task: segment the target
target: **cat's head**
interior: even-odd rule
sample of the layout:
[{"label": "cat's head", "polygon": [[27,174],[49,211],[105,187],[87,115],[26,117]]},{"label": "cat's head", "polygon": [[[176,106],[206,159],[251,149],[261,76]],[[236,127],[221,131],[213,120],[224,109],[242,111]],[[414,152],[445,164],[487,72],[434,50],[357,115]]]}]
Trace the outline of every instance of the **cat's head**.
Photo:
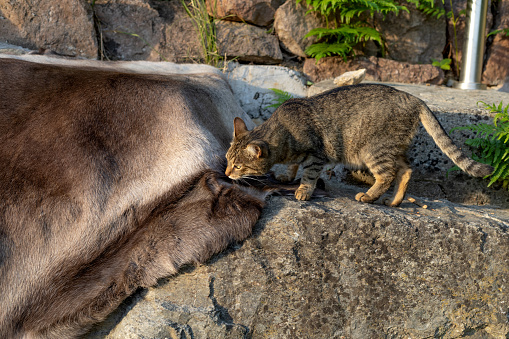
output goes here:
[{"label": "cat's head", "polygon": [[227,167],[225,173],[229,178],[234,180],[249,176],[265,175],[271,169],[272,165],[269,156],[269,146],[265,141],[255,138],[252,132],[247,129],[246,125],[242,119],[238,117],[234,119],[234,129],[233,140],[229,149],[226,155],[227,161]]}]

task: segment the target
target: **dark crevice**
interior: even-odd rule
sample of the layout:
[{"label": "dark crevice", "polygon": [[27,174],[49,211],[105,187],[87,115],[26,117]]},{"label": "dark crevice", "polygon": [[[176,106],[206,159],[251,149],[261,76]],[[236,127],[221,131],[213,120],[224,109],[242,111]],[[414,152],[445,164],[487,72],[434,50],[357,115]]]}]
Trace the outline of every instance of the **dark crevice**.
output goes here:
[{"label": "dark crevice", "polygon": [[300,267],[300,263],[301,257],[300,259],[299,251],[301,246],[299,242],[295,242],[294,246],[292,248],[293,255],[295,256],[296,264],[297,262],[297,267]]},{"label": "dark crevice", "polygon": [[97,43],[97,59],[102,61],[105,60],[111,60],[115,55],[114,51],[118,48],[118,44],[113,41],[108,41],[103,37],[102,30],[102,24],[99,18],[96,13],[95,4],[95,0],[93,0],[90,4],[92,12],[94,29]]},{"label": "dark crevice", "polygon": [[214,307],[213,316],[217,325],[224,325],[228,331],[232,329],[235,325],[236,326],[243,328],[244,332],[244,338],[248,339],[251,337],[250,330],[247,326],[240,324],[235,324],[233,319],[229,313],[228,309],[224,307],[219,304],[215,295],[215,291],[214,287],[215,277],[210,277],[209,282],[209,299],[211,300]]},{"label": "dark crevice", "polygon": [[437,185],[439,189],[440,189],[444,196],[446,200],[449,200],[448,195],[445,189],[444,190],[444,186],[440,183],[437,184]]},{"label": "dark crevice", "polygon": [[[487,32],[491,32],[497,28],[501,21],[500,17],[499,8],[500,2],[498,1],[491,1],[491,7],[487,9],[489,10],[487,11],[491,11],[493,18],[491,27],[486,27],[489,28]],[[491,47],[493,44],[495,35],[491,35],[486,38],[485,45],[485,51],[483,61],[483,74],[486,67],[488,59],[489,59]]]},{"label": "dark crevice", "polygon": [[479,231],[481,234],[480,242],[481,241],[480,245],[480,249],[483,254],[485,251],[485,246],[488,235],[487,233],[482,230],[484,229],[479,228]]},{"label": "dark crevice", "polygon": [[189,325],[182,325],[174,322],[168,321],[167,325],[175,331],[177,335],[177,338],[182,339],[195,339],[195,337],[191,328]]},{"label": "dark crevice", "polygon": [[92,16],[94,29],[97,45],[97,59],[99,60],[103,60],[102,49],[103,44],[101,30],[101,26],[100,21],[96,14],[95,9],[95,0],[94,0],[90,3],[90,7],[92,12]]},{"label": "dark crevice", "polygon": [[215,279],[216,278],[212,277],[209,280],[209,298],[212,302],[214,307],[215,316],[216,315],[218,320],[218,324],[222,323],[227,324],[231,324],[233,323],[233,319],[230,315],[227,309],[219,304],[217,301],[216,297],[214,295],[214,283]]}]

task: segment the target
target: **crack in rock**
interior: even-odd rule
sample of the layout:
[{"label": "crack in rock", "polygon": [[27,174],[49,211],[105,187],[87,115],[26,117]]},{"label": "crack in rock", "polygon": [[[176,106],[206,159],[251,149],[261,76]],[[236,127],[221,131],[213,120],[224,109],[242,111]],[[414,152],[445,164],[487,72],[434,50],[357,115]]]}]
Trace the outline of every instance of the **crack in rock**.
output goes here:
[{"label": "crack in rock", "polygon": [[234,321],[229,312],[228,309],[219,304],[215,295],[215,291],[214,287],[215,277],[209,277],[209,290],[210,292],[208,296],[212,303],[214,307],[212,312],[212,316],[218,325],[225,325],[228,331],[235,327],[239,327],[243,329],[244,334],[244,338],[248,338],[251,331],[247,326],[239,324],[234,323]]}]

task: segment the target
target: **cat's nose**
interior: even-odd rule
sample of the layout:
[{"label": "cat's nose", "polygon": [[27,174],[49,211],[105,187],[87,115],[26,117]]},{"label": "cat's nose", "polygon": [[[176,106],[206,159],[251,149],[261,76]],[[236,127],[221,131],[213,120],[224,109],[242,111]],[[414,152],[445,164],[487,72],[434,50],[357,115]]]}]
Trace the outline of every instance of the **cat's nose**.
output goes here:
[{"label": "cat's nose", "polygon": [[231,168],[227,167],[226,172],[225,170],[225,175],[229,177],[231,174]]}]

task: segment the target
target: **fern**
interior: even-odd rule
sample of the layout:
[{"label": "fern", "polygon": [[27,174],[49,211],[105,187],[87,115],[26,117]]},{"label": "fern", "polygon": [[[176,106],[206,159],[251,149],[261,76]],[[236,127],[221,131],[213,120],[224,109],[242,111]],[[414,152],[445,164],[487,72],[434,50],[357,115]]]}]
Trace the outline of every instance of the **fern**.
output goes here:
[{"label": "fern", "polygon": [[[318,12],[328,20],[332,17],[332,22],[327,21],[327,28],[316,28],[311,30],[305,37],[313,36],[317,36],[317,42],[308,47],[305,52],[316,59],[317,61],[325,56],[338,55],[346,59],[352,52],[354,46],[360,42],[370,41],[376,41],[384,52],[384,43],[381,34],[374,28],[370,26],[367,22],[360,19],[363,15],[367,14],[372,17],[375,13],[386,14],[392,12],[396,14],[403,10],[408,11],[406,7],[395,3],[394,0],[305,0],[309,8],[308,12]],[[298,4],[303,0],[296,0]]]},{"label": "fern", "polygon": [[292,99],[293,97],[291,94],[285,91],[275,88],[270,88],[270,90],[272,90],[276,97],[275,98],[276,103],[270,105],[265,108],[277,108],[281,105],[288,100]]},{"label": "fern", "polygon": [[324,57],[335,55],[339,55],[346,61],[347,56],[348,56],[352,49],[352,46],[346,43],[317,43],[313,44],[306,49],[305,52],[307,54],[314,57],[317,61]]},{"label": "fern", "polygon": [[357,42],[362,41],[367,41],[369,40],[376,41],[380,44],[383,44],[383,42],[381,34],[375,29],[371,27],[363,26],[356,26],[355,29],[356,29],[358,33]]},{"label": "fern", "polygon": [[318,28],[312,29],[309,33],[304,36],[306,37],[315,36],[320,39],[333,35],[340,36],[346,39],[353,40],[358,35],[358,31],[352,28],[347,25],[345,25],[338,28]]},{"label": "fern", "polygon": [[[307,48],[305,52],[309,55],[313,56],[317,61],[325,56],[338,55],[345,59],[351,52],[354,45],[361,41],[366,41],[371,40],[376,41],[380,44],[383,44],[382,38],[379,32],[373,28],[357,25],[344,25],[338,28],[316,28],[311,30],[305,37],[316,36],[318,40],[323,40],[324,42],[314,44]],[[342,42],[330,42],[328,41],[331,36],[336,38],[333,40],[338,40]]]},{"label": "fern", "polygon": [[489,176],[490,180],[488,187],[498,181],[502,182],[504,188],[507,188],[509,184],[509,104],[504,107],[502,101],[497,105],[495,104],[489,105],[481,101],[479,103],[496,115],[492,124],[480,123],[476,125],[472,125],[453,128],[451,131],[458,130],[469,130],[475,133],[474,138],[466,140],[465,144],[477,149],[478,153],[473,155],[474,160],[494,166],[494,172]]},{"label": "fern", "polygon": [[[446,11],[445,8],[441,7],[436,7],[434,1],[435,0],[407,0],[407,2],[412,3],[416,6],[416,8],[423,12],[424,14],[429,15],[438,19],[443,16],[446,15]],[[447,13],[447,16],[448,16],[452,15],[449,13]]]},{"label": "fern", "polygon": [[[376,12],[383,13],[394,12],[398,14],[400,10],[409,10],[404,6],[398,5],[392,0],[306,0],[306,4],[311,8],[308,12],[316,11],[326,17],[327,17],[331,14],[339,14],[342,22],[347,24],[350,22],[344,20],[368,12],[371,16]],[[297,0],[298,4],[303,0]]]}]

